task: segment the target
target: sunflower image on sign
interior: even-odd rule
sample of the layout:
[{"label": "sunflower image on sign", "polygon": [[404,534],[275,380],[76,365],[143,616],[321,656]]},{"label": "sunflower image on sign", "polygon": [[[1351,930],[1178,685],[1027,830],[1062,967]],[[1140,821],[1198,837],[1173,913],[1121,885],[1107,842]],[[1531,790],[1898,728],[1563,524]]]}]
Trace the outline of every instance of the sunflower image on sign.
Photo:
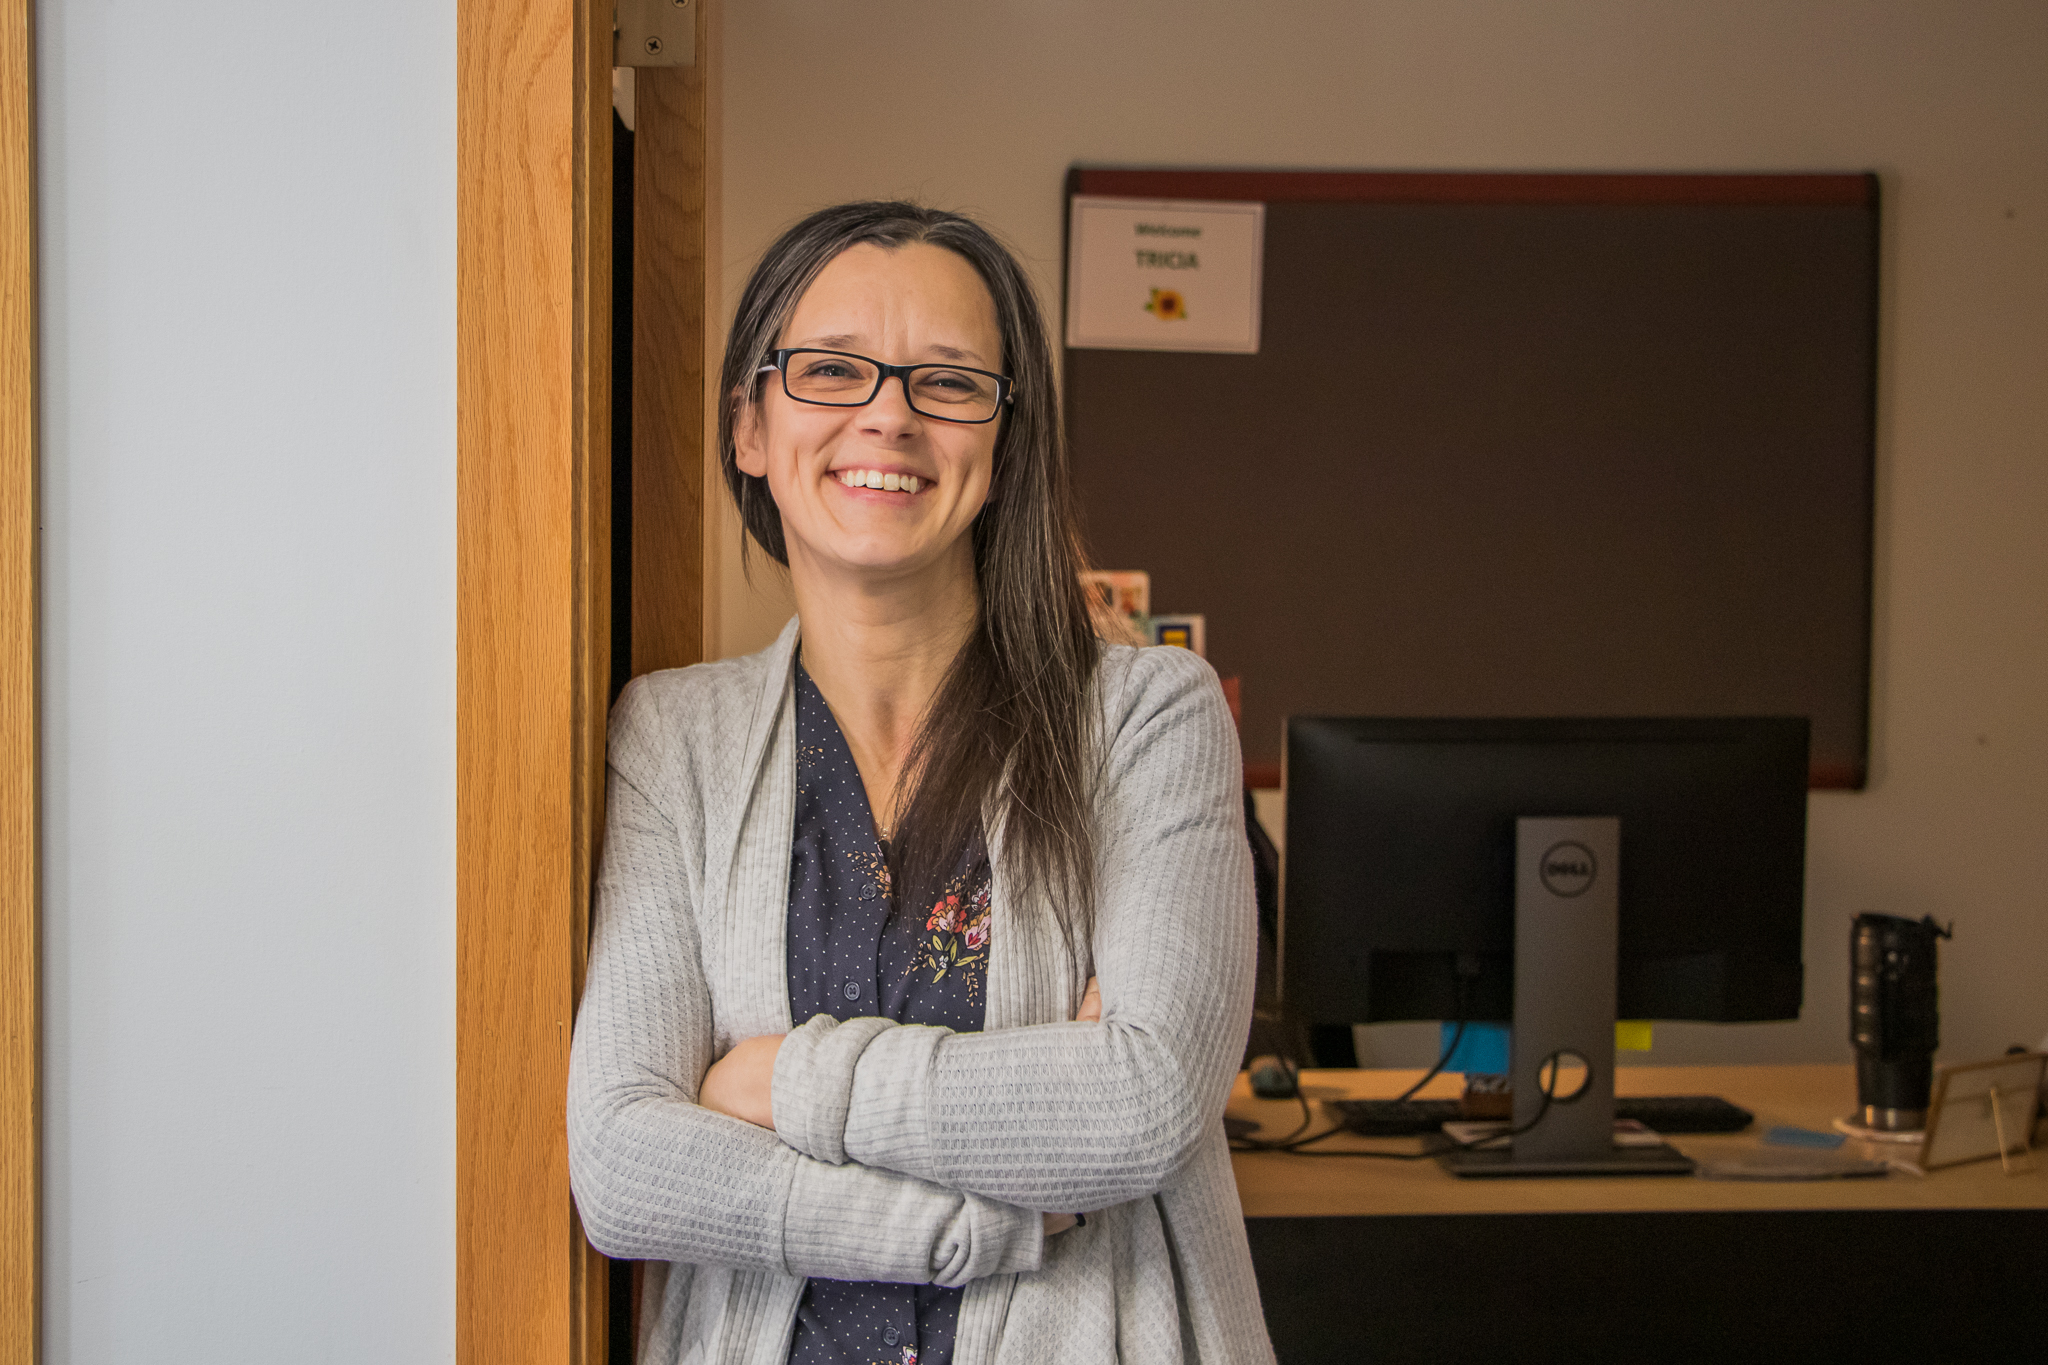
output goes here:
[{"label": "sunflower image on sign", "polygon": [[1150,298],[1144,308],[1163,321],[1187,320],[1187,311],[1183,296],[1176,290],[1155,288],[1150,291]]}]

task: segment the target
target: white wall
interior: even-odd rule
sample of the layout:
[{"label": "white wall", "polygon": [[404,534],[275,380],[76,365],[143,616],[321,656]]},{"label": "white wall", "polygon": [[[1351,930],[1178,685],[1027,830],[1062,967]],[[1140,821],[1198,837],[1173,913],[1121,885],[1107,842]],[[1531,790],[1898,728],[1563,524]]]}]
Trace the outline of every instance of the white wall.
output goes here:
[{"label": "white wall", "polygon": [[454,5],[384,0],[325,6],[210,0],[171,5],[45,2],[38,6],[43,359],[46,1068],[45,1357],[55,1365],[125,1362],[441,1361],[454,1358]]},{"label": "white wall", "polygon": [[[1814,797],[1809,862],[1807,1011],[1799,1023],[1729,1030],[1663,1027],[1653,1059],[1847,1059],[1845,934],[1858,910],[1955,917],[1958,937],[1943,953],[1945,1056],[1984,1056],[2048,1030],[2048,101],[2048,6],[1980,1],[1759,0],[1706,6],[1677,0],[1273,0],[1269,2],[1066,0],[967,5],[917,0],[823,7],[808,0],[746,0],[725,17],[724,222],[728,306],[754,257],[794,216],[837,200],[900,194],[978,213],[1021,247],[1049,302],[1057,302],[1063,174],[1071,163],[1365,169],[1879,170],[1886,194],[1873,779],[1868,792]],[[719,653],[758,649],[789,614],[788,598],[756,556],[758,592],[741,581],[729,515],[711,557],[719,573]],[[1387,1053],[1415,1055],[1413,1030]]]}]

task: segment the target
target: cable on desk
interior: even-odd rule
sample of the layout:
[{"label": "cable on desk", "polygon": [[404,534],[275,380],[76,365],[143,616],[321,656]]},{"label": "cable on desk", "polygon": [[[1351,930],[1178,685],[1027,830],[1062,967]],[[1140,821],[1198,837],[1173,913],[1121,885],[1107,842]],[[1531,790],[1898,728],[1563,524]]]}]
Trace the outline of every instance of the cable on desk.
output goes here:
[{"label": "cable on desk", "polygon": [[1303,1122],[1292,1132],[1281,1139],[1265,1140],[1248,1137],[1231,1139],[1230,1148],[1236,1151],[1292,1151],[1309,1143],[1320,1141],[1343,1130],[1343,1124],[1304,1140],[1300,1135],[1313,1125],[1314,1115],[1308,1099],[1300,1090],[1298,1072],[1292,1061],[1284,1056],[1276,1056],[1276,1060],[1294,1081],[1294,1096],[1302,1108]]},{"label": "cable on desk", "polygon": [[[1287,1074],[1303,1113],[1302,1123],[1292,1132],[1280,1139],[1265,1140],[1246,1137],[1232,1140],[1232,1149],[1242,1151],[1283,1151],[1294,1152],[1347,1130],[1343,1124],[1306,1138],[1300,1136],[1313,1125],[1313,1111],[1299,1084],[1299,1069],[1284,1050],[1274,1054],[1274,1059]],[[1407,1102],[1441,1072],[1455,1055],[1467,1028],[1469,983],[1478,973],[1477,959],[1471,955],[1460,954],[1455,969],[1456,999],[1456,1018],[1452,1037],[1428,1071],[1397,1098],[1396,1103]],[[1300,1153],[1308,1155],[1395,1155],[1379,1153]],[[1517,1134],[1504,1133],[1491,1136],[1481,1141],[1493,1141]],[[1546,1090],[1543,1109],[1547,1111],[1550,1095]],[[1402,1154],[1400,1159],[1413,1159],[1414,1154]],[[1254,1024],[1264,1021],[1255,1014]]]},{"label": "cable on desk", "polygon": [[[1460,955],[1459,969],[1455,978],[1456,996],[1456,1017],[1454,1030],[1450,1041],[1442,1050],[1435,1064],[1416,1082],[1397,1098],[1396,1103],[1408,1101],[1441,1072],[1455,1055],[1465,1033],[1469,1011],[1468,990],[1471,977],[1465,969],[1466,955]],[[1471,970],[1476,973],[1476,962]]]},{"label": "cable on desk", "polygon": [[[1279,1152],[1318,1157],[1344,1157],[1404,1161],[1432,1159],[1450,1152],[1476,1149],[1525,1134],[1535,1128],[1545,1117],[1555,1097],[1558,1069],[1552,1066],[1549,1080],[1543,1084],[1540,1103],[1536,1113],[1527,1123],[1500,1132],[1461,1142],[1446,1144],[1415,1152],[1305,1150],[1348,1129],[1341,1123],[1306,1138],[1299,1136],[1313,1123],[1313,1112],[1308,1099],[1296,1085],[1296,1097],[1303,1110],[1303,1123],[1285,1138],[1267,1141],[1253,1138],[1233,1139],[1230,1144],[1232,1150],[1248,1152]],[[1281,1063],[1292,1070],[1292,1064],[1282,1057]],[[1419,1085],[1403,1096],[1404,1101]]]},{"label": "cable on desk", "polygon": [[1496,1133],[1461,1142],[1447,1143],[1418,1152],[1400,1152],[1345,1150],[1302,1150],[1310,1142],[1319,1141],[1343,1130],[1339,1128],[1281,1149],[1296,1155],[1316,1157],[1350,1157],[1402,1161],[1434,1159],[1451,1152],[1473,1150],[1522,1135],[1534,1129],[1545,1118],[1554,1096],[1554,1080],[1543,1089],[1537,1113],[1525,1124]]}]

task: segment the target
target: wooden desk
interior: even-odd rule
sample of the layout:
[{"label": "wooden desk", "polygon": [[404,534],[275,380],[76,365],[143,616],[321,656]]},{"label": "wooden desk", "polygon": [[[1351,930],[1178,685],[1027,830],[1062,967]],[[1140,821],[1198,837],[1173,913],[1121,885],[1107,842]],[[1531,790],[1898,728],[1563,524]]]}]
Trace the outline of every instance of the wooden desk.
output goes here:
[{"label": "wooden desk", "polygon": [[[1235,1155],[1237,1181],[1273,1338],[1285,1365],[1321,1360],[1764,1359],[1800,1354],[1819,1360],[2030,1358],[2048,1342],[2037,1275],[2042,1247],[2048,1247],[2048,1152],[2036,1152],[2031,1172],[2007,1177],[1995,1159],[1914,1177],[1812,1182],[1718,1182],[1686,1176],[1459,1180],[1430,1161],[1397,1162],[1261,1153]],[[1821,1130],[1854,1106],[1853,1070],[1845,1066],[1623,1068],[1617,1086],[1625,1094],[1718,1094],[1755,1112],[1757,1123],[1740,1135],[1676,1136],[1672,1144],[1699,1160],[1752,1147],[1777,1123]],[[1311,1100],[1398,1096],[1419,1071],[1305,1071],[1302,1083]],[[1228,1113],[1262,1123],[1260,1136],[1281,1137],[1301,1123],[1298,1102],[1255,1100],[1241,1076]],[[1331,1149],[1416,1150],[1415,1139],[1368,1141],[1345,1137],[1330,1140]],[[1423,1096],[1455,1096],[1459,1079],[1436,1079]],[[1320,1132],[1329,1115],[1314,1103]]]},{"label": "wooden desk", "polygon": [[[1349,1161],[1276,1153],[1238,1153],[1233,1160],[1245,1217],[1816,1209],[2048,1209],[2048,1151],[2036,1156],[2031,1173],[2008,1177],[1996,1160],[1939,1170],[1922,1179],[1898,1174],[1875,1180],[1796,1182],[1713,1181],[1684,1177],[1459,1179],[1432,1162]],[[1755,1148],[1762,1132],[1780,1123],[1829,1132],[1831,1119],[1854,1110],[1854,1070],[1846,1066],[1623,1068],[1617,1074],[1619,1095],[1717,1094],[1755,1112],[1757,1122],[1742,1134],[1675,1136],[1671,1144],[1698,1161]],[[1312,1100],[1397,1097],[1422,1074],[1418,1071],[1310,1071],[1303,1073],[1303,1089]],[[1263,1124],[1259,1137],[1281,1137],[1300,1125],[1299,1102],[1256,1100],[1241,1074],[1227,1113]],[[1371,1141],[1343,1136],[1318,1146],[1334,1150],[1415,1151],[1413,1139]],[[1456,1098],[1463,1078],[1437,1077],[1421,1096]],[[1890,1145],[1858,1142],[1847,1149],[1880,1157]],[[1317,1132],[1327,1125],[1330,1115],[1316,1102]],[[1894,1154],[1913,1155],[1917,1148],[1893,1149]]]}]

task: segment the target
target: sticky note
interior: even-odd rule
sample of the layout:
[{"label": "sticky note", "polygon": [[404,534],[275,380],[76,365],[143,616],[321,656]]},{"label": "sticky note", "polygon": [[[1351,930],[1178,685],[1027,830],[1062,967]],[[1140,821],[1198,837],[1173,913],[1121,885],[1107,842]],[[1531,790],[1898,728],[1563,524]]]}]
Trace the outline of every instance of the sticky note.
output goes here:
[{"label": "sticky note", "polygon": [[1651,1052],[1653,1045],[1653,1024],[1647,1021],[1617,1021],[1615,1027],[1615,1046],[1618,1051]]}]

